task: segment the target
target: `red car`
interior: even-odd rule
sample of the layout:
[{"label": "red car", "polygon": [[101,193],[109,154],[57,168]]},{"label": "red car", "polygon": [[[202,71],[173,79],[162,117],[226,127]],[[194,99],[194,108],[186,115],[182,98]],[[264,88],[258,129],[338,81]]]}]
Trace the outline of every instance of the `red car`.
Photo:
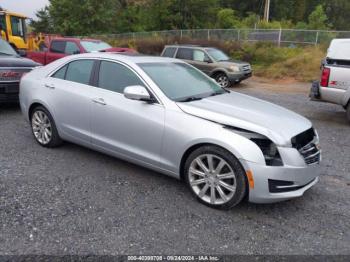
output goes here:
[{"label": "red car", "polygon": [[132,49],[128,48],[111,47],[109,44],[104,42],[100,40],[92,39],[66,38],[56,38],[51,41],[47,51],[41,52],[28,52],[26,57],[44,65],[48,64],[60,58],[64,57],[68,55],[84,53],[93,52],[121,52],[136,53],[136,51]]}]

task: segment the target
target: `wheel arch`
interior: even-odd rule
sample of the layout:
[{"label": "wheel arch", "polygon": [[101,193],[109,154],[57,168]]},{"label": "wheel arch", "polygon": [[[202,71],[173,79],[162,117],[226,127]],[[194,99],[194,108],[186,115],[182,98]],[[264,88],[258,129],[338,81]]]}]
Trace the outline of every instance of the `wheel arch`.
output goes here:
[{"label": "wheel arch", "polygon": [[[209,142],[205,142],[201,143],[197,143],[192,145],[183,153],[181,158],[179,170],[180,178],[182,180],[184,180],[184,167],[187,159],[192,152],[201,147],[208,146],[213,146],[221,148],[231,154],[239,160],[240,157],[231,151],[227,149],[221,145],[215,143]],[[242,167],[244,168],[243,164]]]},{"label": "wheel arch", "polygon": [[[218,147],[228,152],[234,156],[237,159],[245,173],[246,173],[246,166],[245,166],[237,155],[231,151],[222,146],[218,144],[212,143],[197,143],[199,144],[195,144],[188,148],[182,156],[181,160],[179,173],[180,175],[180,179],[181,181],[185,181],[185,176],[184,167],[187,159],[192,152],[201,147],[206,146],[213,146]],[[246,182],[245,194],[243,198],[243,199],[247,199],[249,195],[250,190],[249,185],[247,174],[245,174],[244,178]]]},{"label": "wheel arch", "polygon": [[45,108],[51,115],[54,119],[54,116],[52,112],[48,106],[44,103],[40,101],[33,101],[33,104],[32,102],[28,108],[27,115],[27,116],[30,122],[30,118],[33,111],[36,107],[41,106]]},{"label": "wheel arch", "polygon": [[222,73],[226,75],[227,77],[228,75],[228,74],[226,70],[222,68],[218,68],[214,70],[213,70],[210,75],[213,79],[214,78],[219,74]]}]

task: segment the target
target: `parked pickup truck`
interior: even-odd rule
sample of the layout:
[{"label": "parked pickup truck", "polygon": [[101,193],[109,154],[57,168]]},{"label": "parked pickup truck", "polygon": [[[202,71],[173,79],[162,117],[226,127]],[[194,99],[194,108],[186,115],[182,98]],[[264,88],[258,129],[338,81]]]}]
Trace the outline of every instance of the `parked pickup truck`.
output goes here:
[{"label": "parked pickup truck", "polygon": [[347,117],[350,122],[350,39],[334,39],[331,43],[326,57],[322,62],[321,70],[322,68],[321,80],[313,82],[310,94],[311,99],[321,101],[328,102],[341,105],[347,112]]},{"label": "parked pickup truck", "polygon": [[28,52],[26,57],[44,65],[48,64],[60,58],[64,57],[68,55],[84,53],[93,52],[128,52],[135,53],[136,51],[132,49],[126,48],[111,47],[110,45],[102,41],[94,39],[65,38],[54,38],[50,43],[47,51],[41,52]]}]

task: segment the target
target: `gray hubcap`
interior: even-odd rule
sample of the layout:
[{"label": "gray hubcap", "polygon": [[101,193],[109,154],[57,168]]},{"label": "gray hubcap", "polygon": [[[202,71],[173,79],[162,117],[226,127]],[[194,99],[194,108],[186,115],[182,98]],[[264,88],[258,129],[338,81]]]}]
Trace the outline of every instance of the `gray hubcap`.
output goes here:
[{"label": "gray hubcap", "polygon": [[219,85],[223,87],[227,87],[229,85],[229,81],[227,76],[223,75],[220,75],[216,80]]},{"label": "gray hubcap", "polygon": [[191,164],[189,170],[189,181],[192,188],[196,195],[201,199],[206,202],[214,205],[223,204],[231,200],[234,195],[236,191],[236,177],[232,169],[228,163],[223,159],[217,155],[209,154],[203,154],[194,159]]},{"label": "gray hubcap", "polygon": [[38,110],[39,111],[35,111],[32,117],[32,129],[35,137],[39,143],[43,144],[47,144],[51,141],[52,135],[52,128],[51,123],[49,119],[46,114],[42,111]]}]

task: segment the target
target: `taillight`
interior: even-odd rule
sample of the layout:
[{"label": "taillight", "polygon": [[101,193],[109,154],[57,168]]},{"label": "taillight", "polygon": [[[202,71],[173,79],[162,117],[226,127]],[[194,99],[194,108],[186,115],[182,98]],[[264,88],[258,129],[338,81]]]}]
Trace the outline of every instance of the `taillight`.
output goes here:
[{"label": "taillight", "polygon": [[322,72],[320,85],[324,87],[327,87],[329,83],[330,73],[331,69],[330,71],[330,68],[328,68],[324,67]]}]

